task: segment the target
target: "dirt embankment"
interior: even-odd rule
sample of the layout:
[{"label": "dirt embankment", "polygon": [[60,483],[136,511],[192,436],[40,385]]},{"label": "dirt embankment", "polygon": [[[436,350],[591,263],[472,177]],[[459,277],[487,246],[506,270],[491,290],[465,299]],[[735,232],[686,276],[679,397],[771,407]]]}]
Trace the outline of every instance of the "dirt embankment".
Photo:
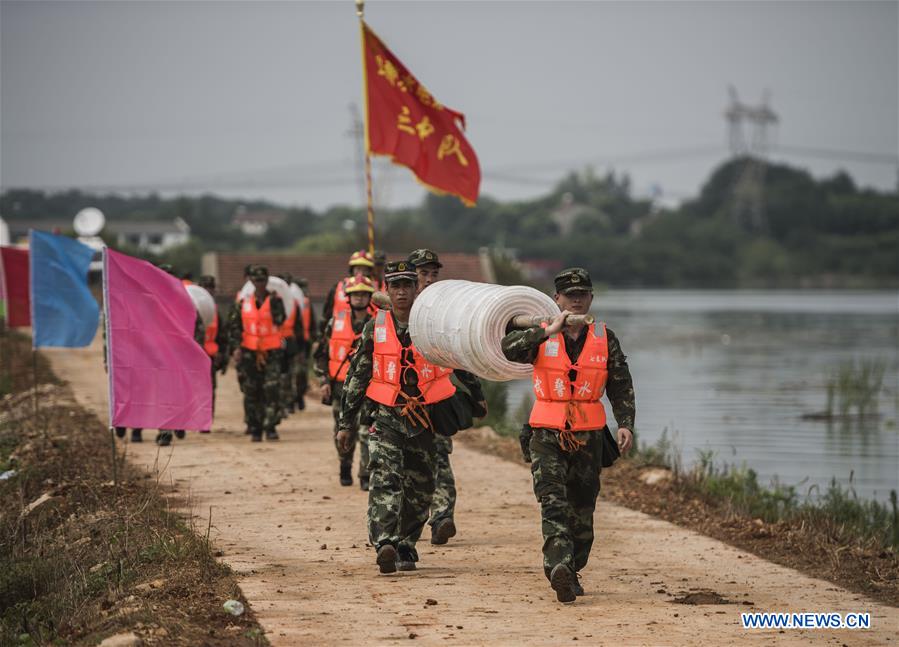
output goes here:
[{"label": "dirt embankment", "polygon": [[114,471],[109,433],[96,415],[76,403],[70,388],[54,379],[43,360],[39,363],[37,391],[33,389],[30,340],[5,334],[0,340],[9,363],[2,368],[9,390],[0,400],[0,473],[7,475],[0,482],[0,645],[75,644],[93,645],[108,637],[121,635],[122,644],[171,645],[260,645],[266,640],[251,610],[238,618],[225,613],[221,605],[231,597],[245,602],[232,572],[214,559],[212,549],[190,518],[173,508],[189,509],[188,500],[167,500],[162,491],[168,490],[146,471],[120,459]]},{"label": "dirt embankment", "polygon": [[[150,443],[127,445],[129,460],[153,470],[156,465],[176,496],[189,496],[194,505],[196,526],[211,529],[211,538],[223,561],[234,569],[242,589],[272,644],[408,644],[410,638],[425,644],[555,644],[577,640],[579,644],[672,645],[751,643],[896,645],[896,610],[843,588],[770,562],[717,540],[603,500],[596,515],[597,540],[582,582],[588,594],[572,605],[559,606],[542,573],[539,513],[527,467],[459,445],[453,457],[459,495],[456,518],[459,534],[445,546],[430,546],[427,532],[419,547],[422,559],[418,572],[379,576],[365,526],[366,497],[357,487],[339,487],[329,409],[315,404],[281,424],[281,442],[251,444],[243,432],[241,399],[231,372],[220,383],[215,424],[211,435],[192,434],[160,452]],[[742,611],[867,611],[873,615],[869,631],[830,630],[743,630],[739,618]],[[57,374],[71,382],[79,402],[101,413],[105,410],[105,385],[98,351],[52,353]]]}]

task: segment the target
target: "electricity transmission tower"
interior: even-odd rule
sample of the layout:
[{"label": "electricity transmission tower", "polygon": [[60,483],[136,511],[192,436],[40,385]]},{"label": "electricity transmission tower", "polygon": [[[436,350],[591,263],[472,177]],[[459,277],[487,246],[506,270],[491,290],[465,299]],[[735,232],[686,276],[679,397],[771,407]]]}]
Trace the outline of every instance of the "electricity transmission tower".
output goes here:
[{"label": "electricity transmission tower", "polygon": [[765,215],[764,192],[764,184],[768,150],[768,138],[769,128],[778,124],[778,116],[769,106],[770,94],[766,90],[759,105],[753,106],[740,102],[735,87],[729,86],[730,104],[724,114],[728,124],[729,147],[733,157],[742,159],[733,191],[732,216],[736,223],[755,230],[764,230],[767,225]]}]

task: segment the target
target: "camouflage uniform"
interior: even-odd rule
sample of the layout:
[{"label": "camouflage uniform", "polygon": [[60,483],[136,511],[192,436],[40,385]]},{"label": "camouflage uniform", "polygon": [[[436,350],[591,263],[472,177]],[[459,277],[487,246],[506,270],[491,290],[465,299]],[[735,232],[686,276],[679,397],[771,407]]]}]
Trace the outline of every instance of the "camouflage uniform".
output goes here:
[{"label": "camouflage uniform", "polygon": [[[242,346],[243,326],[241,311],[241,301],[237,301],[232,308],[228,318],[229,348],[241,348],[242,354],[237,371],[244,376],[240,384],[244,397],[245,421],[250,432],[255,437],[259,437],[264,432],[270,436],[275,434],[276,427],[281,418],[280,383],[283,350],[255,351]],[[269,295],[272,320],[276,326],[280,326],[286,318],[283,300],[271,291]],[[255,295],[247,298],[256,298]]]},{"label": "camouflage uniform", "polygon": [[[603,434],[609,433],[607,429],[576,432],[574,437],[584,445],[571,453],[561,447],[558,430],[534,428],[529,443],[523,442],[529,449],[534,491],[541,505],[544,565],[547,578],[555,565],[563,564],[578,573],[587,563],[594,537],[593,521],[596,499],[600,489],[600,475],[603,459]],[[633,384],[625,356],[615,334],[607,327],[608,349],[606,392],[619,426],[633,430],[635,407]],[[508,360],[521,363],[534,363],[539,347],[546,339],[543,328],[533,327],[525,330],[509,332],[502,341],[502,350]],[[576,362],[587,338],[587,328],[584,327],[576,341],[563,334],[566,351],[572,363]],[[567,285],[564,272],[556,280],[557,292]],[[584,284],[583,275],[579,275],[581,288]],[[587,276],[586,283],[592,289]]]},{"label": "camouflage uniform", "polygon": [[[435,488],[428,524],[432,527],[432,543],[446,543],[447,534],[438,540],[434,532],[442,520],[453,521],[451,533],[455,535],[454,514],[456,499],[455,481],[450,458],[453,448],[452,436],[460,430],[453,417],[444,417],[440,420],[434,420],[436,433],[435,438],[436,457]],[[458,389],[468,393],[457,392],[455,406],[468,407],[467,399],[480,402],[485,400],[478,377],[463,371],[456,371],[453,376],[453,380]],[[432,270],[438,270],[443,267],[438,254],[429,249],[421,248],[409,253],[408,261],[416,266],[416,270],[426,269],[430,266]],[[419,290],[423,290],[425,286],[419,278]]]},{"label": "camouflage uniform", "polygon": [[[434,432],[412,419],[401,415],[402,406],[388,406],[366,399],[366,390],[371,380],[374,327],[373,319],[364,326],[358,351],[354,354],[344,387],[343,402],[339,426],[341,431],[352,432],[364,403],[370,402],[375,430],[369,437],[370,457],[370,480],[368,520],[370,542],[377,550],[388,544],[396,548],[399,560],[410,562],[419,561],[415,545],[427,520],[433,496],[436,455]],[[415,371],[403,371],[402,392],[411,397],[420,396]],[[432,420],[446,414],[452,406],[452,399],[425,406]],[[394,319],[396,332],[402,347],[412,346],[407,326]]]},{"label": "camouflage uniform", "polygon": [[[349,465],[351,470],[357,438],[360,446],[360,462],[358,475],[361,481],[367,480],[369,476],[369,465],[370,455],[368,425],[362,430],[357,423],[353,428],[354,437],[352,445],[347,452],[343,452],[337,443],[336,437],[339,429],[340,415],[344,389],[344,383],[330,378],[328,365],[329,361],[329,343],[333,328],[333,317],[327,322],[314,356],[314,370],[317,377],[324,383],[329,381],[332,389],[331,403],[334,420],[334,440],[339,459],[342,465]],[[362,322],[352,319],[352,327],[354,334],[359,334],[371,317],[366,312],[366,318]],[[348,355],[347,359],[348,363],[353,355]]]},{"label": "camouflage uniform", "polygon": [[[295,384],[297,405],[301,410],[305,408],[305,396],[308,390],[308,380],[309,362],[312,356],[312,346],[315,341],[318,327],[314,308],[310,299],[308,308],[310,320],[309,329],[309,339],[305,338],[305,329],[303,341],[300,345],[300,352],[297,358]],[[308,280],[301,278],[297,282],[308,298]],[[302,314],[299,314],[300,326],[303,329]]]}]

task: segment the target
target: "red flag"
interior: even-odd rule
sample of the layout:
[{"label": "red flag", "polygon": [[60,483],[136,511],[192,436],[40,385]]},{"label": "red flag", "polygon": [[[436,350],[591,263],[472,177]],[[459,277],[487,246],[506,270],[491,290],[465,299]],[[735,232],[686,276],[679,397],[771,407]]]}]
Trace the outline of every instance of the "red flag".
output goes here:
[{"label": "red flag", "polygon": [[3,246],[5,247],[0,247],[0,262],[2,262],[2,277],[4,284],[4,291],[7,308],[7,326],[12,327],[27,327],[31,325],[29,286],[30,277],[29,266],[29,250]]},{"label": "red flag", "polygon": [[477,202],[480,180],[480,169],[474,150],[463,135],[465,123],[464,115],[442,105],[427,90],[390,51],[363,20],[362,29],[365,88],[367,107],[367,146],[370,153],[389,156],[394,162],[409,167],[424,185],[432,191],[456,195],[469,207]]}]

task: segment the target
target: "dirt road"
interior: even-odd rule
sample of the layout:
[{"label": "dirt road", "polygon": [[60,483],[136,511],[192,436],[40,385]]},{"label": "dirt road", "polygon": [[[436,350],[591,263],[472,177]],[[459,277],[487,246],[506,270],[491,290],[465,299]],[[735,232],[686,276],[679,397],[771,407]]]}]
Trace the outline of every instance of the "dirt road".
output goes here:
[{"label": "dirt road", "polygon": [[[315,404],[281,424],[281,442],[252,444],[243,433],[241,402],[233,371],[220,380],[216,423],[211,435],[188,434],[188,438],[160,451],[152,442],[155,432],[145,432],[146,443],[128,445],[129,459],[153,469],[156,464],[180,496],[188,493],[198,526],[205,529],[211,509],[213,538],[225,561],[237,572],[240,584],[273,645],[386,644],[416,642],[428,644],[554,644],[665,645],[782,644],[899,645],[899,611],[646,515],[603,502],[599,505],[593,554],[582,581],[588,594],[572,605],[558,605],[542,574],[539,514],[527,468],[459,447],[453,457],[459,493],[457,516],[459,535],[444,547],[431,546],[425,530],[418,572],[379,576],[372,549],[366,545],[366,496],[357,487],[341,488],[337,482],[337,461],[331,438],[330,409]],[[739,613],[747,611],[871,612],[871,630],[743,630]],[[97,344],[87,351],[47,351],[57,375],[72,383],[78,401],[106,419],[106,381]],[[707,589],[735,603],[720,605],[673,604],[676,596]]]}]

